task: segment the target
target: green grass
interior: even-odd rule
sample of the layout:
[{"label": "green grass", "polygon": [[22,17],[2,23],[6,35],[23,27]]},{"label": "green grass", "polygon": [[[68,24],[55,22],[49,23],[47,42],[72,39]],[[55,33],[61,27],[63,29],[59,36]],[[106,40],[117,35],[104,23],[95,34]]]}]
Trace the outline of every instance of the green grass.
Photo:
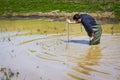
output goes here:
[{"label": "green grass", "polygon": [[115,12],[115,13],[117,16],[118,18],[120,15],[119,16],[120,10],[120,2],[116,0],[115,2],[115,0],[110,2],[108,1],[105,2],[101,1],[94,1],[94,3],[91,1],[93,0],[89,1],[90,0],[86,1],[83,0],[79,1],[77,0],[76,2],[73,0],[73,2],[61,0],[60,1],[58,0],[0,0],[0,14],[4,14],[17,13],[22,13],[37,12],[49,12],[54,10],[58,10],[68,12],[93,12],[91,13],[98,11],[111,11]]}]

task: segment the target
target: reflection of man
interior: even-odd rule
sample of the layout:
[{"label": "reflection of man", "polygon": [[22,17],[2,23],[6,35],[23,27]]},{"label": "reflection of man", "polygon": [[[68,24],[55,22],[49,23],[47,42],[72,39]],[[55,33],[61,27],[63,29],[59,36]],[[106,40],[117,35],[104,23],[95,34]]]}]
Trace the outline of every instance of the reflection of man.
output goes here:
[{"label": "reflection of man", "polygon": [[95,19],[91,16],[87,14],[83,14],[79,15],[80,14],[76,14],[73,16],[73,20],[75,21],[70,21],[67,17],[67,22],[70,23],[82,23],[90,39],[90,45],[95,45],[100,43],[100,39],[102,31],[100,24],[97,23]]},{"label": "reflection of man", "polygon": [[[91,66],[98,66],[99,65],[99,61],[102,55],[101,50],[98,45],[94,45],[96,46],[91,46],[88,50],[85,56],[83,56],[77,60],[79,61],[77,62],[78,66],[73,67],[72,70],[76,71],[74,73],[73,71],[68,73],[68,75],[69,75],[80,80],[97,80],[95,76],[91,75],[93,71],[94,72],[103,73],[105,72],[101,72],[101,71],[96,69],[93,67]],[[86,77],[82,76],[83,74],[87,76]],[[76,72],[78,74],[79,71],[79,75],[77,75],[76,76]]]},{"label": "reflection of man", "polygon": [[[95,45],[97,46],[92,46],[89,48],[87,53],[85,57],[84,56],[84,61],[82,63],[84,66],[87,65],[93,66],[94,65],[98,65],[99,64],[99,60],[101,57],[102,53],[101,52],[101,48],[100,50],[99,46]],[[80,63],[79,63],[80,66],[82,64]]]},{"label": "reflection of man", "polygon": [[[88,50],[88,51],[85,57],[83,57],[80,61],[79,59],[78,65],[79,67],[72,68],[73,70],[78,71],[81,73],[85,74],[86,75],[90,75],[91,73],[90,74],[91,70],[93,72],[101,72],[95,69],[93,69],[95,68],[91,66],[94,66],[99,65],[99,61],[101,57],[102,53],[101,55],[101,51],[99,47],[95,45],[96,46],[91,46]],[[89,79],[92,80],[94,79]],[[80,78],[80,80],[81,80],[81,79]],[[84,80],[84,79],[83,78],[83,80]]]}]

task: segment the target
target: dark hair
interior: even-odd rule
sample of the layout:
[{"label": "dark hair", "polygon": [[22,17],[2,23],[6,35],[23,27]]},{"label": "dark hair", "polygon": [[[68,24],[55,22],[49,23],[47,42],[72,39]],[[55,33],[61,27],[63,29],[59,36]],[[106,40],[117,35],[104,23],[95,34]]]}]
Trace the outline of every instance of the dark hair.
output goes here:
[{"label": "dark hair", "polygon": [[79,14],[75,14],[73,17],[73,20],[76,20],[80,19],[80,15]]}]

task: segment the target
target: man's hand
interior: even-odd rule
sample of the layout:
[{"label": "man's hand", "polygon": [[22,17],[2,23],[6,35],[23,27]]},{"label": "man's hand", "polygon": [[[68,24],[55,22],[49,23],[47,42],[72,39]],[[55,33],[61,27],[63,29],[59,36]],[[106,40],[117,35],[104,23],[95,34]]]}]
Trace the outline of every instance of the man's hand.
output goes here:
[{"label": "man's hand", "polygon": [[70,19],[66,19],[66,20],[69,24],[71,22]]},{"label": "man's hand", "polygon": [[77,22],[76,21],[72,21],[70,20],[70,16],[67,16],[66,18],[66,22],[68,22],[70,24],[76,24]]},{"label": "man's hand", "polygon": [[93,36],[89,38],[90,41],[93,40],[94,37]]},{"label": "man's hand", "polygon": [[69,20],[71,19],[66,19],[66,21],[70,24],[76,24],[78,22],[74,21]]},{"label": "man's hand", "polygon": [[90,41],[93,40],[94,36],[94,34],[93,32],[89,38]]}]

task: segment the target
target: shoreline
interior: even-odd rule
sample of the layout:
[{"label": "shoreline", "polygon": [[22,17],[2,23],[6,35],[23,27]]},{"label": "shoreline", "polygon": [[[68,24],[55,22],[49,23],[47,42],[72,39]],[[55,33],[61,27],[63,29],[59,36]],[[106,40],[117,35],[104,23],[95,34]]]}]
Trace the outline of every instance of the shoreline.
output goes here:
[{"label": "shoreline", "polygon": [[52,19],[54,21],[65,21],[65,17],[68,16],[70,16],[72,18],[73,15],[77,13],[80,14],[85,14],[83,13],[88,14],[89,14],[94,17],[99,21],[103,23],[114,23],[119,22],[119,19],[115,18],[114,14],[111,12],[101,12],[93,13],[79,12],[65,13],[67,12],[59,12],[59,10],[54,10],[56,11],[46,12],[45,13],[41,12],[27,13],[11,13],[0,15],[0,19]]}]

